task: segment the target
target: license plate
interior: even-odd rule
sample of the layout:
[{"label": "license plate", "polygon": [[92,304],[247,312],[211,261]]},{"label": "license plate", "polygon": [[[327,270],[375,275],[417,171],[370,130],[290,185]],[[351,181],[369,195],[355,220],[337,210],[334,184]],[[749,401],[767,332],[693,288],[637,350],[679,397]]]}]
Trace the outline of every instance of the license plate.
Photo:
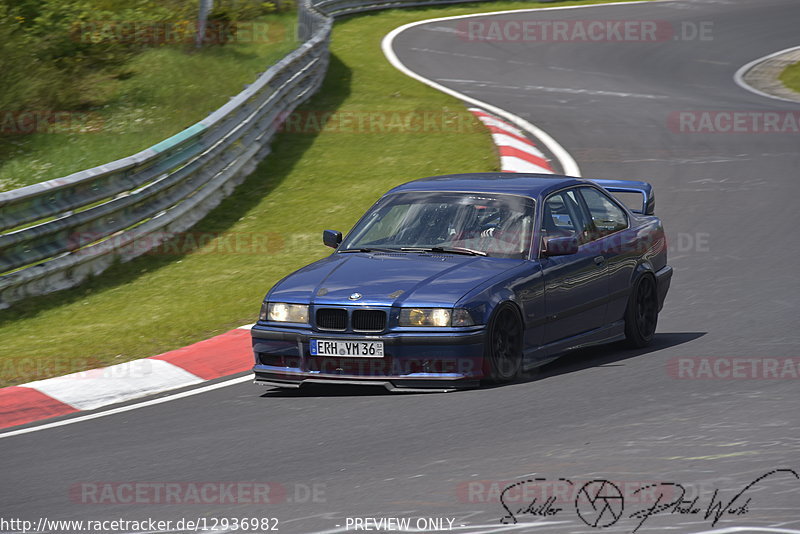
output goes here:
[{"label": "license plate", "polygon": [[383,342],[379,341],[351,341],[329,340],[322,340],[310,339],[310,354],[313,356],[329,356],[352,357],[381,358],[384,356],[383,349]]}]

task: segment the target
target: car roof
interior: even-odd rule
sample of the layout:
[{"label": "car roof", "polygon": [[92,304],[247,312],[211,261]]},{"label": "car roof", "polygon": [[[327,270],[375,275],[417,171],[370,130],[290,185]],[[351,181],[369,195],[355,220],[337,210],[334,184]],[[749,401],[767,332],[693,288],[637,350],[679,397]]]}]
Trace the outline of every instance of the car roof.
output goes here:
[{"label": "car roof", "polygon": [[497,172],[495,173],[472,173],[454,174],[430,177],[409,182],[394,188],[387,193],[407,192],[440,191],[453,191],[499,193],[514,194],[540,198],[554,191],[573,185],[581,185],[592,184],[589,181],[567,176],[548,174],[538,174]]}]

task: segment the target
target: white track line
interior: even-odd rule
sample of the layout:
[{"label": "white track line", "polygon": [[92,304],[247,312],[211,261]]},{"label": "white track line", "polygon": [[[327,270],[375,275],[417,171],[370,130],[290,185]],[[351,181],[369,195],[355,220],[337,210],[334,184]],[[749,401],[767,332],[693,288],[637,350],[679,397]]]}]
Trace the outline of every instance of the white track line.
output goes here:
[{"label": "white track line", "polygon": [[773,53],[752,61],[743,66],[735,73],[734,78],[737,85],[748,91],[763,97],[798,104],[798,101],[773,95],[759,90],[749,85],[744,78],[748,71],[757,65],[774,57],[797,50],[800,50],[800,46],[796,46]]},{"label": "white track line", "polygon": [[195,395],[209,391],[252,380],[253,378],[251,374],[250,374],[202,387],[134,404],[92,414],[85,415],[55,422],[8,432],[0,433],[0,439],[47,429],[64,426],[133,410]]},{"label": "white track line", "polygon": [[628,6],[638,4],[651,4],[651,0],[610,4],[599,4],[584,6],[570,6],[508,10],[428,19],[403,25],[395,29],[385,36],[382,42],[382,50],[389,61],[393,66],[406,75],[442,92],[472,105],[480,107],[509,121],[513,124],[521,128],[542,142],[560,163],[564,174],[577,177],[581,176],[579,167],[568,151],[561,146],[558,142],[543,130],[531,123],[507,111],[444,86],[413,71],[400,61],[393,48],[393,41],[401,33],[410,28],[434,22],[516,13],[618,6]]},{"label": "white track line", "polygon": [[[479,15],[467,15],[463,16],[432,19],[407,24],[397,28],[385,36],[382,42],[382,47],[384,54],[392,65],[406,75],[442,92],[465,102],[482,108],[507,120],[532,135],[545,145],[559,162],[564,173],[571,176],[580,177],[580,170],[577,164],[570,154],[553,138],[543,130],[529,122],[505,110],[455,91],[420,75],[410,70],[399,60],[392,47],[394,39],[399,33],[415,26],[436,21],[473,16]],[[496,14],[505,12],[497,12],[489,14]]]}]

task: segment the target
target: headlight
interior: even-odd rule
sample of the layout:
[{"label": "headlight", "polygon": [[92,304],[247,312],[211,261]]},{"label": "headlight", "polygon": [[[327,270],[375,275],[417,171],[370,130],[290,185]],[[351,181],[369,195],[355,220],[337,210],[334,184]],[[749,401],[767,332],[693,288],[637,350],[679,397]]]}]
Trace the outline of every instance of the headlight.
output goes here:
[{"label": "headlight", "polygon": [[309,323],[308,305],[304,305],[294,304],[265,302],[262,307],[259,319],[279,322],[302,323]]},{"label": "headlight", "polygon": [[467,311],[463,309],[431,308],[406,308],[401,310],[399,321],[400,326],[444,327],[455,326],[471,326],[475,324]]}]

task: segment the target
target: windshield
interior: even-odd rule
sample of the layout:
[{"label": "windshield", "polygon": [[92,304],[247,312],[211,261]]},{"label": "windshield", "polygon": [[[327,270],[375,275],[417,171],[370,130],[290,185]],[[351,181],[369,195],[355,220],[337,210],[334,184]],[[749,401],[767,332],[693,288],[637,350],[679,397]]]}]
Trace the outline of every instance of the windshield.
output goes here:
[{"label": "windshield", "polygon": [[535,202],[530,198],[500,194],[444,192],[408,192],[388,195],[379,200],[359,222],[339,248],[340,252],[366,249],[417,250],[433,250],[439,252],[472,253],[505,258],[527,258],[530,245]]}]

